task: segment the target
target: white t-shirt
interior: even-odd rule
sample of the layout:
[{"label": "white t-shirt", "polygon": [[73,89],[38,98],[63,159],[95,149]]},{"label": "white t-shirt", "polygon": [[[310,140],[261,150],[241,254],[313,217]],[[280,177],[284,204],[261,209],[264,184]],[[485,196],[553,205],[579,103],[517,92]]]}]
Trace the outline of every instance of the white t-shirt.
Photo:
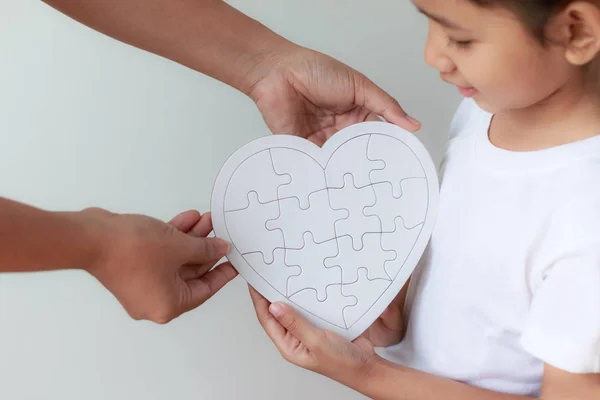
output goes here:
[{"label": "white t-shirt", "polygon": [[544,362],[574,373],[600,373],[600,136],[550,149],[532,152],[512,152],[495,147],[487,138],[491,115],[480,109],[473,100],[463,100],[452,122],[448,150],[443,164],[439,214],[429,246],[413,277],[407,301],[408,328],[405,338],[399,345],[382,350],[381,354],[392,361],[431,373],[500,392],[525,395],[539,394]]}]

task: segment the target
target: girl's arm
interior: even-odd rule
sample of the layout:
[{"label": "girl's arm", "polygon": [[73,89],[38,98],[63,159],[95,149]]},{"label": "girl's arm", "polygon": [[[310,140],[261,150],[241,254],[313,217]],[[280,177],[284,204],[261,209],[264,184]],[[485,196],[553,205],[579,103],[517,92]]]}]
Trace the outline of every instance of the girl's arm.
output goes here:
[{"label": "girl's arm", "polygon": [[[259,321],[285,359],[297,365],[328,377],[341,383],[376,400],[512,400],[526,399],[529,397],[505,394],[479,388],[391,363],[375,354],[373,344],[363,337],[350,342],[337,334],[314,327],[292,309],[289,305],[276,303],[272,305],[255,290],[251,289],[251,294]],[[542,386],[541,398],[548,400],[600,400],[600,374],[572,374],[546,365]]]},{"label": "girl's arm", "polygon": [[[382,359],[378,359],[371,368],[357,384],[346,382],[356,390],[374,399],[381,400],[435,400],[439,399],[452,400],[509,400],[528,399],[532,397],[505,394],[475,387],[391,363]],[[546,364],[540,398],[546,400],[594,400],[600,398],[600,374],[574,374],[558,369]]]},{"label": "girl's arm", "polygon": [[436,376],[399,365],[378,358],[369,370],[357,384],[349,383],[352,388],[371,398],[379,400],[436,400],[440,399],[449,400],[511,400],[530,399],[530,397],[511,395],[490,391]]}]

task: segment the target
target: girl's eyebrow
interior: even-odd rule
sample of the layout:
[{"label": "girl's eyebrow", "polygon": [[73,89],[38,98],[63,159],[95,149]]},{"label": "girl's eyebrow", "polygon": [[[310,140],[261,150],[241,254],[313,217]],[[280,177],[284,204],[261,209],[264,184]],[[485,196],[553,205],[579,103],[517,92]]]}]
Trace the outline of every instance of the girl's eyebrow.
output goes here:
[{"label": "girl's eyebrow", "polygon": [[454,30],[466,30],[466,29],[455,23],[443,17],[431,14],[425,11],[418,7],[416,7],[417,9],[420,13],[437,22],[441,25],[449,29]]}]

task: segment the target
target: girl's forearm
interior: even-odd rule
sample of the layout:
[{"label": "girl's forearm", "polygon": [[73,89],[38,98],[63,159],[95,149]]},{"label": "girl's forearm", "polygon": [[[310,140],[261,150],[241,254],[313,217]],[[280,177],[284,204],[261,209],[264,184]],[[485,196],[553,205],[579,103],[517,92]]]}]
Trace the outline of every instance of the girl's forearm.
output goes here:
[{"label": "girl's forearm", "polygon": [[475,387],[448,379],[443,378],[399,365],[394,364],[380,358],[372,367],[361,381],[344,383],[369,397],[378,400],[437,400],[441,399],[448,400],[518,400],[531,399],[529,397],[505,394]]}]

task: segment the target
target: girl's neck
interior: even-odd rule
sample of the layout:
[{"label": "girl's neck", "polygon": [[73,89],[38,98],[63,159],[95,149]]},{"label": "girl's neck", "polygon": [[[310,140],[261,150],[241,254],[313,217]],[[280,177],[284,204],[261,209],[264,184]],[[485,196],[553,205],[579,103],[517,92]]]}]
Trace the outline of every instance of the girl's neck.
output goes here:
[{"label": "girl's neck", "polygon": [[542,101],[528,108],[516,110],[512,110],[494,115],[489,134],[490,140],[495,146],[513,151],[534,151],[550,148],[585,139],[600,134],[600,94],[593,85],[580,83],[576,84],[566,85]]}]

